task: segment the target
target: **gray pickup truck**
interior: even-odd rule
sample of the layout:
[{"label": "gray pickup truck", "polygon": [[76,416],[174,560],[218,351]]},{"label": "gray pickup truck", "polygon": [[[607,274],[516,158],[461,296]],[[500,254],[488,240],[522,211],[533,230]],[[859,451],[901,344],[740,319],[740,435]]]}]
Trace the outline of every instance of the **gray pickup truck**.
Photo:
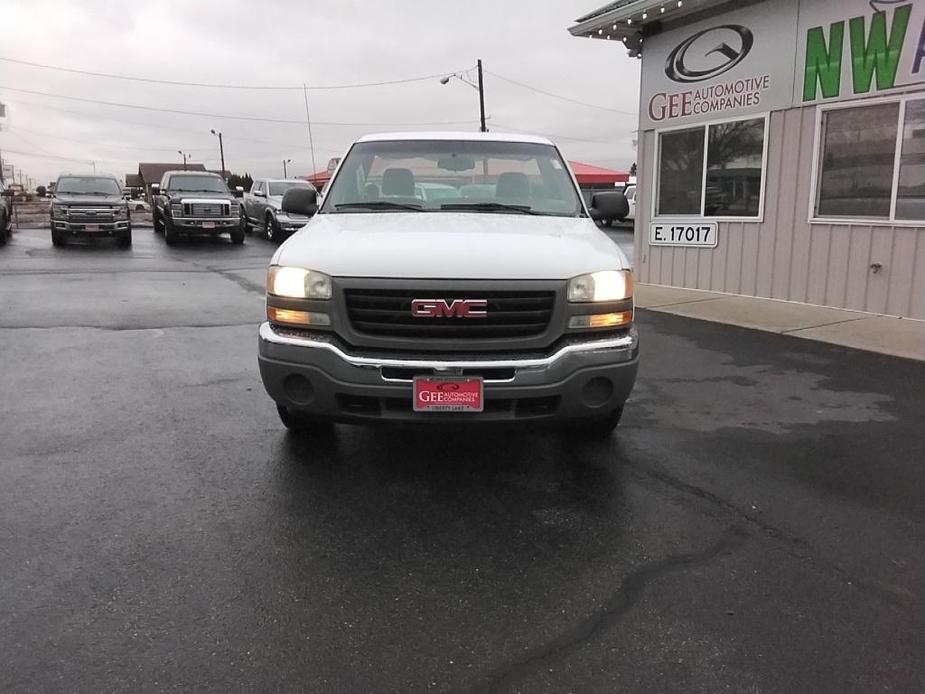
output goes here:
[{"label": "gray pickup truck", "polygon": [[234,197],[223,179],[215,173],[177,170],[165,172],[159,185],[154,186],[153,223],[155,232],[164,234],[167,245],[175,245],[181,233],[188,236],[199,235],[215,236],[228,232],[233,244],[243,244],[245,235],[239,201]]},{"label": "gray pickup truck", "polygon": [[248,227],[261,230],[269,240],[281,241],[308,223],[310,217],[283,212],[281,208],[283,195],[292,188],[304,188],[315,190],[311,184],[301,179],[255,179],[249,192],[244,194],[244,206],[245,220]]}]

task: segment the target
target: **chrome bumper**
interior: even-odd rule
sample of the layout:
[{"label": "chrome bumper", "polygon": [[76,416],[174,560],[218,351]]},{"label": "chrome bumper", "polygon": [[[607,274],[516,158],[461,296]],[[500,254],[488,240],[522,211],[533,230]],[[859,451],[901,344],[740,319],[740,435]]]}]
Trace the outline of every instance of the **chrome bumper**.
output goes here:
[{"label": "chrome bumper", "polygon": [[366,356],[350,354],[331,341],[277,333],[267,321],[259,327],[259,337],[261,341],[271,344],[327,351],[347,364],[358,368],[380,370],[384,367],[423,369],[432,369],[436,371],[471,368],[490,368],[524,370],[542,370],[551,368],[566,357],[608,353],[613,361],[630,361],[638,346],[638,333],[634,328],[625,336],[566,344],[548,355],[540,357],[493,359],[438,359],[394,358],[378,356]]}]

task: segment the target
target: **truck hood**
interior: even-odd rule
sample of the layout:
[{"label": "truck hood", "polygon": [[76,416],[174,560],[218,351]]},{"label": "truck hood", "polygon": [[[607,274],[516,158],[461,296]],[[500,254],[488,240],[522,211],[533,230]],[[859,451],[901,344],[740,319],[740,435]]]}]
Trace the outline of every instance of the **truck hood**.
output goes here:
[{"label": "truck hood", "polygon": [[490,213],[390,213],[318,214],[278,249],[271,263],[312,269],[337,277],[493,279],[565,279],[597,270],[629,268],[629,264],[620,249],[588,218],[517,215]]},{"label": "truck hood", "polygon": [[126,201],[119,196],[113,196],[69,194],[55,194],[52,199],[53,204],[68,205],[87,205],[116,206],[126,204]]}]

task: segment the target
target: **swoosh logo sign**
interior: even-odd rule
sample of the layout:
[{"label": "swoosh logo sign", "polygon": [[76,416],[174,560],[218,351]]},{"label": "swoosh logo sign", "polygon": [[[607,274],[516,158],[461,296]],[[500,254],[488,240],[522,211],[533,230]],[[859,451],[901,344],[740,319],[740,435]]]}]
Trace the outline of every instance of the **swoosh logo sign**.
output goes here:
[{"label": "swoosh logo sign", "polygon": [[742,25],[728,24],[715,27],[693,34],[675,47],[669,54],[666,61],[665,73],[671,80],[681,83],[693,83],[707,80],[723,74],[742,62],[754,45],[754,36],[748,28]]}]

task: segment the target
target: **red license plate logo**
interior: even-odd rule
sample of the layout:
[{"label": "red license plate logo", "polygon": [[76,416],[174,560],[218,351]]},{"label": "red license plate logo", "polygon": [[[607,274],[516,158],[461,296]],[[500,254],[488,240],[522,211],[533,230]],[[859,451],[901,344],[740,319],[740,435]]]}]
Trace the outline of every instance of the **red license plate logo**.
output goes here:
[{"label": "red license plate logo", "polygon": [[421,412],[483,412],[483,384],[481,378],[447,378],[419,377],[414,380],[414,411]]},{"label": "red license plate logo", "polygon": [[207,229],[214,229],[215,227],[215,222],[207,221],[203,222],[202,223],[202,228]]},{"label": "red license plate logo", "polygon": [[85,231],[90,232],[98,232],[100,228],[98,224],[86,224],[84,228],[85,228]]}]

